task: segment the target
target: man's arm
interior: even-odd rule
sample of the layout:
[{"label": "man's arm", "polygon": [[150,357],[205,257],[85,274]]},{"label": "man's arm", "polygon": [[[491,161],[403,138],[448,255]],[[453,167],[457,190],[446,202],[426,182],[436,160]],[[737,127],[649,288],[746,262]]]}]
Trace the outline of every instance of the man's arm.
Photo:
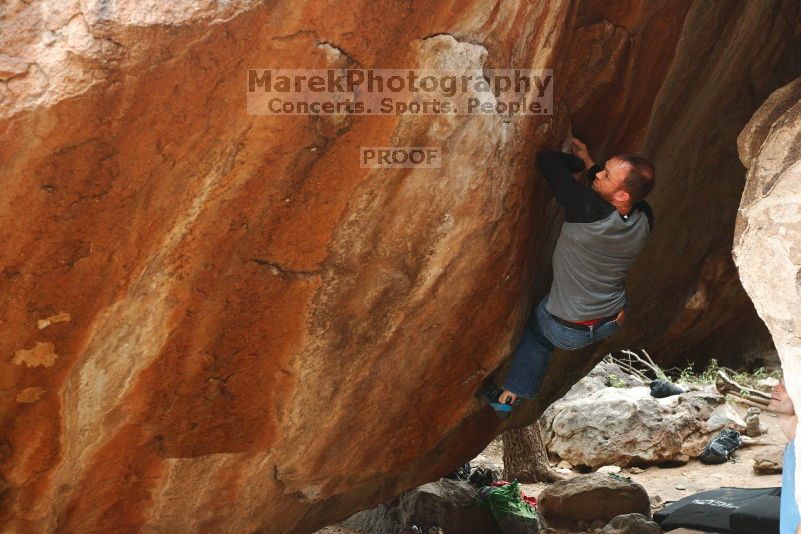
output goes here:
[{"label": "man's arm", "polygon": [[593,222],[607,216],[614,209],[611,205],[607,205],[591,188],[575,179],[572,173],[583,171],[585,167],[584,162],[579,158],[570,154],[547,150],[540,153],[537,158],[537,163],[558,202],[565,210],[567,222]]},{"label": "man's arm", "polygon": [[603,169],[595,164],[590,155],[586,144],[576,137],[572,137],[570,142],[571,146],[571,153],[581,159],[584,165],[588,170],[587,179],[590,184],[595,178],[595,173],[599,172]]},{"label": "man's arm", "polygon": [[793,440],[795,436],[797,424],[797,415],[790,415],[781,413],[777,413],[777,421],[779,426],[783,433],[789,441]]},{"label": "man's arm", "polygon": [[596,164],[590,155],[586,145],[580,139],[573,137],[571,140],[571,152],[583,161],[584,165],[587,169],[586,178],[586,183],[591,186],[593,181],[596,179],[596,173],[603,171],[602,167]]},{"label": "man's arm", "polygon": [[587,174],[587,183],[591,185],[596,178],[596,174],[604,170],[598,165],[593,163],[592,165],[588,167]]},{"label": "man's arm", "polygon": [[792,399],[789,395],[783,382],[773,388],[770,401],[766,409],[776,414],[779,427],[788,439],[792,441],[795,435],[797,423],[797,416]]}]

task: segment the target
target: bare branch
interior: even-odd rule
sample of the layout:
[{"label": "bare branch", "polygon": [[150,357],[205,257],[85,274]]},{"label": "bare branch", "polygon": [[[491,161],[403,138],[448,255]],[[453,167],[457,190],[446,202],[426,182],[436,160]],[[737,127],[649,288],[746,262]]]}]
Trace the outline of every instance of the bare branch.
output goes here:
[{"label": "bare branch", "polygon": [[732,395],[741,399],[748,404],[762,408],[766,408],[770,400],[769,396],[763,392],[746,387],[739,384],[732,379],[722,369],[718,371],[718,379],[716,382],[716,388],[722,395]]}]

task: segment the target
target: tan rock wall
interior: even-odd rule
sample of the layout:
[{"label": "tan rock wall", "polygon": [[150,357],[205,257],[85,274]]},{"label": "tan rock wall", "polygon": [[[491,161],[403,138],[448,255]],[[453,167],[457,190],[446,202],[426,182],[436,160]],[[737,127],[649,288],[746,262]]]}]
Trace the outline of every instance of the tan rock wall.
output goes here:
[{"label": "tan rock wall", "polygon": [[[757,111],[737,139],[742,162],[748,169],[747,180],[737,217],[734,254],[743,286],[753,300],[756,309],[772,335],[781,360],[786,385],[797,411],[801,411],[801,318],[798,313],[801,308],[801,78],[774,92]],[[796,460],[796,496],[801,495],[801,478]]]}]

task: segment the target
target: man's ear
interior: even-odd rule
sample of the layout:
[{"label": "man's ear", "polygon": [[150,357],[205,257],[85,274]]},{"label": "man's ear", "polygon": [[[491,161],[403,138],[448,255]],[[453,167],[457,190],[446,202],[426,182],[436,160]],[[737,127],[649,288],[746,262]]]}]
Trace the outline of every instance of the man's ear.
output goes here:
[{"label": "man's ear", "polygon": [[621,188],[614,193],[614,198],[618,201],[622,203],[628,203],[630,200],[630,194],[625,190]]}]

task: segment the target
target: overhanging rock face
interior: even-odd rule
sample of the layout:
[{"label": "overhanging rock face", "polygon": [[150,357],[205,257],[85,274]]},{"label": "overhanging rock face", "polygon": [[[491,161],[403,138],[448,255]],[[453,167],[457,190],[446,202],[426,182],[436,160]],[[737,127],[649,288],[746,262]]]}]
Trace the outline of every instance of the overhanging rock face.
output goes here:
[{"label": "overhanging rock face", "polygon": [[[654,120],[653,106],[678,58],[705,57],[685,44],[701,33],[714,42],[721,15],[688,1],[624,2],[578,1],[418,3],[373,0],[332,7],[326,2],[169,2],[8,2],[0,13],[0,152],[3,186],[0,207],[0,349],[0,462],[0,526],[10,532],[308,532],[441,475],[479,450],[499,430],[496,421],[471,398],[482,379],[508,357],[532,298],[545,291],[558,211],[532,165],[535,151],[561,145],[571,119],[574,132],[606,154],[638,148]],[[554,68],[556,114],[512,120],[490,117],[253,117],[244,112],[247,68],[434,67],[455,62],[470,73],[485,68]],[[746,50],[761,46],[764,54],[734,61],[741,84],[752,82],[745,62],[771,73],[794,45],[791,23],[776,27],[769,43],[749,44],[773,10],[734,4],[725,14],[724,33]],[[441,170],[378,171],[358,167],[359,146],[440,145],[446,158]],[[571,386],[589,359],[557,361],[544,400]],[[777,2],[784,19],[797,20],[797,4]],[[734,217],[724,210],[709,217],[726,229]],[[720,322],[753,310],[719,309]],[[759,82],[753,90],[761,99],[777,86]],[[655,201],[658,220],[671,220],[671,210]],[[668,301],[679,308],[689,297],[678,292]],[[663,172],[661,188],[672,188],[670,172]]]}]

